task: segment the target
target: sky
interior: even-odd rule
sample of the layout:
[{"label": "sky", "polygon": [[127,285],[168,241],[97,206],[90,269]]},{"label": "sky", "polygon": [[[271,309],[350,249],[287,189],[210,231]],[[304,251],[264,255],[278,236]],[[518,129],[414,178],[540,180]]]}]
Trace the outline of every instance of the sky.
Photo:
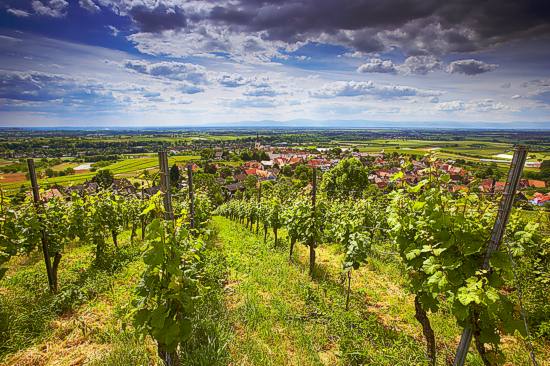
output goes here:
[{"label": "sky", "polygon": [[232,0],[205,1],[165,0],[0,0],[0,126],[134,127],[149,126],[236,126],[261,121],[268,127],[318,125],[340,127],[363,125],[463,127],[528,128],[550,128],[550,1],[546,0]]}]

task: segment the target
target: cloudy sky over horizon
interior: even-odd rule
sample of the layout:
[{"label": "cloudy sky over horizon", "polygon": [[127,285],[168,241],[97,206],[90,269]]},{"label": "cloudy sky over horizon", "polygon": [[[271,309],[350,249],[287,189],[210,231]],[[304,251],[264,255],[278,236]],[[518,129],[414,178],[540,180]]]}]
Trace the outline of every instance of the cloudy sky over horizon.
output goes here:
[{"label": "cloudy sky over horizon", "polygon": [[118,126],[205,125],[267,120],[281,121],[296,120],[332,121],[345,127],[345,121],[444,122],[448,125],[485,122],[498,127],[522,127],[526,121],[550,128],[550,2],[546,0],[451,0],[447,1],[423,0],[246,0],[194,1],[172,0],[0,0],[0,126]]}]

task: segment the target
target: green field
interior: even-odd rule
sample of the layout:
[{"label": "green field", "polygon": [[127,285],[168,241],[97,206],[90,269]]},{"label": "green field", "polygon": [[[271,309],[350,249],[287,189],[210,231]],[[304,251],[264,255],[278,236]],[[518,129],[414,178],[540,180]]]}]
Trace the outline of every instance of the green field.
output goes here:
[{"label": "green field", "polygon": [[[111,170],[115,175],[115,177],[132,177],[144,170],[153,170],[158,169],[158,159],[153,157],[149,158],[131,158],[116,162],[103,168]],[[92,178],[97,173],[93,172],[87,172],[78,174],[42,179],[38,180],[40,185],[45,186],[56,184],[69,185],[81,183]],[[200,156],[175,156],[169,157],[169,165],[178,164],[200,159]],[[27,182],[21,182],[4,184],[0,184],[1,188],[7,191],[12,191],[18,189],[22,185],[27,186],[31,183]]]}]

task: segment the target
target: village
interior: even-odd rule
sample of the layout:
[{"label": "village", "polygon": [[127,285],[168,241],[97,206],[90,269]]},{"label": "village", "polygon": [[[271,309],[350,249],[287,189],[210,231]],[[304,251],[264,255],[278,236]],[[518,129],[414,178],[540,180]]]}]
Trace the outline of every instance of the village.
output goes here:
[{"label": "village", "polygon": [[[472,166],[463,161],[447,160],[424,156],[379,152],[360,152],[356,149],[348,148],[326,148],[308,149],[292,146],[263,146],[257,138],[253,146],[248,145],[248,150],[242,152],[246,145],[238,146],[239,150],[230,150],[226,148],[214,148],[203,154],[200,160],[186,164],[175,164],[171,170],[172,185],[181,191],[187,188],[187,165],[191,167],[192,172],[209,176],[208,185],[215,185],[217,190],[221,191],[224,201],[246,190],[247,184],[268,181],[276,181],[283,177],[298,179],[312,169],[317,169],[320,173],[325,172],[336,166],[344,158],[355,158],[361,161],[369,173],[368,178],[369,182],[383,192],[388,192],[405,182],[411,186],[432,175],[448,174],[450,178],[448,186],[452,192],[474,192],[482,194],[497,194],[504,191],[505,183],[505,176],[480,176],[478,166]],[[150,197],[160,190],[159,180],[148,170],[144,170],[141,174],[134,177],[111,177],[106,184],[93,179],[80,184],[65,187],[57,185],[53,186],[45,192],[44,198],[69,196],[75,193],[80,195],[97,193],[101,188],[107,188],[120,194]],[[527,207],[544,206],[550,202],[550,194],[545,181],[532,179],[521,179],[516,200],[524,202]],[[189,147],[169,149],[169,154],[176,156]],[[399,178],[394,175],[399,172],[404,172]],[[241,157],[236,161],[236,155]]]}]

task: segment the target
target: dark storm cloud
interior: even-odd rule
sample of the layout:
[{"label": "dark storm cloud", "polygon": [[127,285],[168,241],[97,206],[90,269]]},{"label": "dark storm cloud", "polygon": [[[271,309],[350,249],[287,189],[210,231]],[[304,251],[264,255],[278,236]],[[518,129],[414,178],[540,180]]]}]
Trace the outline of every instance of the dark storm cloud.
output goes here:
[{"label": "dark storm cloud", "polygon": [[129,14],[143,32],[150,33],[160,32],[166,30],[180,29],[186,27],[187,21],[183,10],[178,7],[167,7],[161,4],[153,8],[149,8],[143,5],[133,7],[129,12]]},{"label": "dark storm cloud", "polygon": [[81,82],[65,76],[55,74],[32,71],[26,72],[15,72],[0,70],[0,99],[3,99],[8,109],[15,110],[23,110],[32,106],[36,107],[38,105],[49,107],[56,105],[60,105],[73,108],[85,108],[97,110],[97,106],[102,106],[106,108],[113,108],[121,104],[113,95],[112,91],[107,89],[101,84],[90,82]]},{"label": "dark storm cloud", "polygon": [[107,7],[120,14],[130,16],[142,32],[152,33],[185,28],[190,32],[196,32],[205,27],[216,26],[234,33],[260,33],[264,40],[281,41],[291,44],[298,42],[313,41],[342,45],[364,52],[376,52],[388,50],[394,47],[402,49],[407,56],[441,55],[453,52],[470,52],[487,48],[507,41],[541,35],[550,37],[550,1],[544,0],[380,0],[225,0],[193,1],[158,0],[153,2],[126,0],[97,0],[100,5]]},{"label": "dark storm cloud", "polygon": [[418,54],[454,52],[467,52],[493,45],[505,41],[537,34],[549,35],[550,25],[550,0],[489,0],[485,1],[461,0],[440,1],[412,0],[271,0],[262,1],[242,0],[230,5],[214,7],[209,16],[210,20],[235,27],[243,31],[267,31],[267,38],[289,42],[293,42],[324,33],[336,40],[362,51],[370,52],[382,49],[382,44],[392,40],[403,45],[410,55]]},{"label": "dark storm cloud", "polygon": [[38,72],[11,72],[2,70],[0,73],[0,98],[30,101],[48,101],[57,99],[64,96],[68,87],[73,85],[72,81],[66,79],[58,75]]},{"label": "dark storm cloud", "polygon": [[475,75],[495,70],[499,66],[495,64],[489,64],[478,60],[470,59],[465,60],[459,60],[451,62],[448,67],[448,72],[453,73],[459,73],[469,75]]}]

